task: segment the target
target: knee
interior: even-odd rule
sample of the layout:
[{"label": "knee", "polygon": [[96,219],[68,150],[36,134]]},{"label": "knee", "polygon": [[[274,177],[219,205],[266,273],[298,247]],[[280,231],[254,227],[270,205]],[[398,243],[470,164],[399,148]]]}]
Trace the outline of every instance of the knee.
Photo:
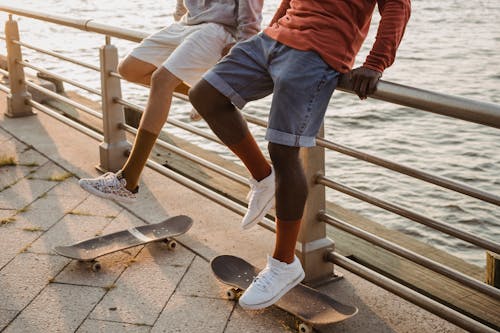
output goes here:
[{"label": "knee", "polygon": [[167,70],[162,67],[157,69],[152,73],[151,80],[151,89],[160,90],[164,92],[173,91],[182,81],[175,76]]},{"label": "knee", "polygon": [[228,106],[231,106],[231,104],[227,97],[223,95],[209,83],[203,79],[202,79],[190,89],[188,94],[190,102],[194,107],[200,114],[205,119],[211,115],[219,110],[223,109]]},{"label": "knee", "polygon": [[136,82],[140,79],[139,78],[134,68],[125,60],[126,61],[121,61],[118,66],[118,72],[122,77],[124,79],[130,82]]},{"label": "knee", "polygon": [[270,142],[268,145],[268,149],[270,157],[272,161],[274,168],[278,170],[282,168],[288,168],[291,166],[295,168],[298,165],[300,165],[300,158],[299,154],[300,150],[300,147],[287,146]]}]

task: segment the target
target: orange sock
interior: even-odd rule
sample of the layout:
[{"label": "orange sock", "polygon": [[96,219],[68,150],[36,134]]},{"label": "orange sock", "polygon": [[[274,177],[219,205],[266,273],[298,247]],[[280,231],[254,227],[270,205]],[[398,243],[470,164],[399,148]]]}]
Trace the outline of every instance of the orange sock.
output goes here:
[{"label": "orange sock", "polygon": [[288,221],[283,221],[276,217],[276,240],[275,249],[273,254],[273,258],[278,260],[289,264],[294,261],[295,249],[297,239],[298,235],[300,229],[301,219]]},{"label": "orange sock", "polygon": [[126,188],[130,191],[133,191],[137,188],[142,171],[146,163],[150,153],[153,148],[158,135],[150,132],[143,129],[139,129],[134,142],[131,153],[122,169],[123,175],[127,182]]},{"label": "orange sock", "polygon": [[265,178],[270,175],[271,171],[271,165],[268,163],[259,147],[258,146],[250,132],[247,132],[246,136],[239,143],[229,146],[229,149],[240,158],[251,174],[253,178],[259,181]]}]

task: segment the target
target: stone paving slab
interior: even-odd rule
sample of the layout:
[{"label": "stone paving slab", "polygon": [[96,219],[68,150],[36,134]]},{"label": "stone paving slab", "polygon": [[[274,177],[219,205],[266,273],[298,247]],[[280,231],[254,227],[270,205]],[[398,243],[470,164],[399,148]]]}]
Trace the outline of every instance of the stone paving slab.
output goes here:
[{"label": "stone paving slab", "polygon": [[44,255],[27,253],[23,253],[18,255],[6,266],[0,271],[0,307],[7,310],[23,310],[32,300],[37,295],[44,289],[52,278],[56,276],[69,261],[69,259],[56,256]]},{"label": "stone paving slab", "polygon": [[8,263],[20,253],[25,251],[30,246],[32,242],[39,238],[43,231],[31,230],[24,230],[18,226],[19,220],[15,220],[7,225],[0,225],[0,269]]},{"label": "stone paving slab", "polygon": [[12,137],[9,133],[4,130],[0,128],[0,144],[5,142],[6,141],[11,139]]},{"label": "stone paving slab", "polygon": [[[22,166],[2,166],[0,169],[0,191],[5,190],[7,187],[11,186],[23,178],[24,178],[30,174],[33,169],[28,167]],[[0,192],[0,196],[4,195]]]},{"label": "stone paving slab", "polygon": [[7,209],[20,209],[32,203],[36,199],[42,195],[50,189],[56,185],[56,183],[51,181],[41,180],[33,180],[23,179],[18,182],[12,186],[2,191],[0,197],[0,208]]},{"label": "stone paving slab", "polygon": [[76,333],[94,333],[98,332],[115,333],[149,333],[151,328],[150,326],[144,326],[122,323],[113,322],[88,319],[80,327]]},{"label": "stone paving slab", "polygon": [[84,191],[83,191],[78,184],[78,180],[73,177],[63,181],[65,182],[60,182],[46,194],[51,195],[61,197],[61,200],[66,197],[70,197],[77,198],[81,201],[91,195]]},{"label": "stone paving slab", "polygon": [[18,313],[18,311],[10,310],[6,310],[0,309],[0,331],[2,331],[15,317]]},{"label": "stone paving slab", "polygon": [[184,296],[178,294],[174,294],[161,314],[150,333],[171,332],[216,333],[223,332],[231,312],[234,305],[224,300],[207,298]]},{"label": "stone paving slab", "polygon": [[74,332],[86,318],[88,314],[101,298],[104,293],[103,288],[97,288],[78,286],[59,284],[51,284],[41,292],[27,308],[5,329],[4,333],[39,332]]},{"label": "stone paving slab", "polygon": [[273,307],[258,311],[246,311],[237,305],[234,311],[231,315],[224,333],[233,333],[250,332],[261,333],[284,332],[296,332],[294,318],[283,311]]},{"label": "stone paving slab", "polygon": [[16,220],[16,225],[21,228],[39,228],[45,231],[49,229],[69,212],[73,210],[79,203],[80,205],[82,199],[70,197],[63,198],[51,195],[45,195],[28,206],[25,207],[22,212],[17,212],[15,216]]},{"label": "stone paving slab", "polygon": [[[95,216],[100,216],[104,217],[113,218],[119,215],[123,210],[123,208],[112,201],[104,199],[91,195],[89,195],[84,201],[73,210],[73,213],[77,214]],[[85,191],[79,188],[78,191],[83,192]]]},{"label": "stone paving slab", "polygon": [[89,318],[113,321],[119,321],[128,323],[153,325],[190,265],[194,258],[194,254],[181,246],[177,247],[175,251],[166,250],[165,246],[157,243],[147,245],[138,255],[135,262],[127,268],[117,281],[114,288],[109,291],[90,316]]},{"label": "stone paving slab", "polygon": [[47,162],[37,169],[31,176],[32,179],[36,179],[45,180],[56,182],[62,182],[68,178],[72,177],[72,174],[68,172],[59,166],[52,162]]}]

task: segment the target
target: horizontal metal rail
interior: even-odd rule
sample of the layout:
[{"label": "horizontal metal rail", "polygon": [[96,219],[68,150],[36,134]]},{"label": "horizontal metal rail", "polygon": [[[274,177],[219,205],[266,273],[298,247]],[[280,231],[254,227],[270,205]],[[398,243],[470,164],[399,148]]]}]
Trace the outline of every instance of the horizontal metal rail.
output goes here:
[{"label": "horizontal metal rail", "polygon": [[[244,177],[231,171],[217,165],[211,162],[201,158],[193,154],[187,152],[173,145],[168,143],[161,140],[157,140],[157,144],[164,148],[173,152],[181,156],[207,168],[217,173],[230,179],[243,185],[248,185],[248,180]],[[136,135],[138,131],[133,127],[122,123],[120,127],[133,134]]]},{"label": "horizontal metal rail", "polygon": [[0,91],[4,92],[5,93],[10,94],[10,89],[7,87],[1,84],[0,85]]},{"label": "horizontal metal rail", "polygon": [[460,327],[470,332],[487,333],[494,333],[498,331],[480,323],[467,316],[452,309],[392,280],[335,252],[329,252],[327,255],[327,260],[361,277],[422,308]]},{"label": "horizontal metal rail", "polygon": [[355,189],[329,179],[322,175],[318,175],[316,179],[317,183],[322,184],[328,187],[346,194],[353,197],[376,206],[424,225],[447,234],[463,240],[482,248],[492,251],[496,253],[500,253],[500,245],[490,241],[481,238],[475,235],[450,226],[444,223],[424,216],[407,209],[401,207],[369,195]]},{"label": "horizontal metal rail", "polygon": [[40,67],[33,65],[32,64],[25,61],[19,61],[17,62],[23,65],[23,66],[28,67],[41,73],[67,83],[91,93],[101,96],[101,92],[99,90],[92,88],[73,80],[60,75],[54,73]]},{"label": "horizontal metal rail", "polygon": [[86,31],[123,39],[135,42],[139,42],[143,39],[149,35],[143,32],[127,29],[112,26],[93,21],[93,19],[76,19],[30,10],[8,6],[0,5],[0,11],[2,11],[17,15],[39,20]]},{"label": "horizontal metal rail", "polygon": [[0,74],[1,74],[6,77],[8,78],[9,76],[9,72],[0,68]]},{"label": "horizontal metal rail", "polygon": [[15,43],[23,47],[37,51],[37,52],[45,54],[77,65],[90,69],[95,71],[100,72],[100,67],[90,64],[76,60],[66,56],[62,55],[59,53],[54,52],[40,48],[24,42],[18,41],[12,41]]},{"label": "horizontal metal rail", "polygon": [[476,189],[468,185],[439,176],[436,176],[426,172],[383,159],[354,149],[340,145],[322,138],[317,138],[317,143],[318,145],[338,152],[379,166],[428,182],[453,191],[467,195],[474,198],[500,206],[500,196],[495,195],[481,190]]},{"label": "horizontal metal rail", "polygon": [[35,108],[56,119],[71,127],[92,138],[99,141],[103,141],[104,137],[101,135],[79,123],[70,119],[47,107],[33,100],[28,100],[28,104]]},{"label": "horizontal metal rail", "polygon": [[[443,94],[380,80],[377,85],[375,93],[369,97],[385,101],[434,113],[445,116],[459,119],[496,128],[500,128],[500,106],[492,103],[481,102],[455,96]],[[352,85],[345,74],[341,79],[338,88],[340,90],[353,93]]]},{"label": "horizontal metal rail", "polygon": [[390,252],[398,255],[431,270],[447,277],[473,289],[479,291],[496,299],[500,299],[500,290],[483,283],[464,274],[425,257],[421,255],[406,249],[396,244],[351,225],[341,220],[326,214],[325,212],[320,212],[318,215],[318,219],[332,226],[363,239],[373,244],[385,249]]},{"label": "horizontal metal rail", "polygon": [[76,108],[97,118],[102,119],[102,114],[93,110],[88,107],[74,101],[70,99],[59,94],[53,92],[47,89],[28,81],[26,81],[26,84],[30,87],[43,93],[44,94],[62,102],[66,103]]},{"label": "horizontal metal rail", "polygon": [[[182,129],[205,138],[209,140],[217,143],[222,144],[222,142],[214,135],[208,133],[195,127],[176,120],[168,116],[167,123],[168,123]],[[120,98],[114,98],[114,102],[122,105],[139,112],[142,114],[144,112],[144,108]]]}]

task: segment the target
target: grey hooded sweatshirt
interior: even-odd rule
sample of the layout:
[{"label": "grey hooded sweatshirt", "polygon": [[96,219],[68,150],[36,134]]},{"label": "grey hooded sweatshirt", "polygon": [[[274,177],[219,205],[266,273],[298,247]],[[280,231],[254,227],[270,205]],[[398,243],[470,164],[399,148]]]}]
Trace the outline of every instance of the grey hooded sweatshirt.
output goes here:
[{"label": "grey hooded sweatshirt", "polygon": [[258,33],[261,25],[263,0],[177,0],[176,12],[174,14],[175,19],[186,25],[194,25],[204,23],[218,23],[224,26],[234,37],[238,41],[244,40]]}]

